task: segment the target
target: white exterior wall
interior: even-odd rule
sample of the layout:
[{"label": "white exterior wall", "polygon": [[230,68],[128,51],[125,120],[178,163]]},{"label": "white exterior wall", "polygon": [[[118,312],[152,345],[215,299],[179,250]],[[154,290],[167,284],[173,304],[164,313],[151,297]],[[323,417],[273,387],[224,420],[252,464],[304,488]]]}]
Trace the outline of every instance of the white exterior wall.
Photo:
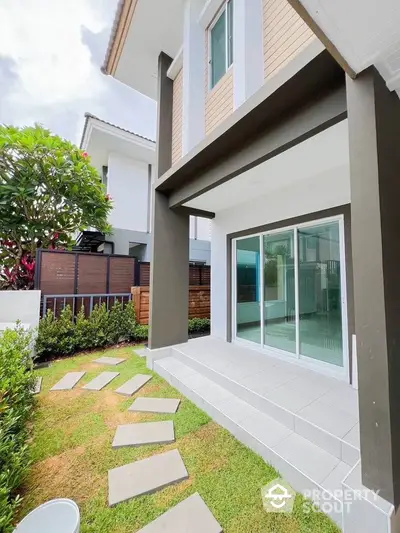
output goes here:
[{"label": "white exterior wall", "polygon": [[111,195],[113,202],[113,209],[109,218],[110,224],[115,228],[146,232],[150,229],[148,227],[149,185],[149,167],[148,163],[132,159],[115,153],[110,153],[108,163],[108,184],[107,191]]},{"label": "white exterior wall", "polygon": [[285,188],[277,190],[248,202],[217,213],[216,217],[212,222],[211,255],[212,278],[211,285],[211,334],[226,340],[227,324],[227,299],[232,297],[227,288],[227,235],[239,231],[291,218],[350,203],[350,186],[347,168],[343,167],[339,169],[333,169],[321,175],[317,175],[297,182]]},{"label": "white exterior wall", "polygon": [[0,331],[8,327],[13,327],[18,320],[25,326],[35,328],[39,325],[40,311],[40,301],[41,291],[35,290],[30,291],[0,291]]}]

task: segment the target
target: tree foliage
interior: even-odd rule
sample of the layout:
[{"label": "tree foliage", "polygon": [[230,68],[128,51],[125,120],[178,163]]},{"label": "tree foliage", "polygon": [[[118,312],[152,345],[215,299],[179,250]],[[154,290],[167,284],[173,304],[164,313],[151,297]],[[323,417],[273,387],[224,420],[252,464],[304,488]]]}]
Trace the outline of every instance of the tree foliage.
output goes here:
[{"label": "tree foliage", "polygon": [[59,249],[70,247],[73,243],[74,234],[91,226],[106,233],[110,230],[107,219],[111,206],[110,198],[106,194],[98,172],[90,164],[89,157],[70,142],[52,134],[40,125],[19,128],[0,124],[0,264],[2,268],[0,272],[3,288],[31,288],[33,282],[35,253],[37,248],[46,248]]}]

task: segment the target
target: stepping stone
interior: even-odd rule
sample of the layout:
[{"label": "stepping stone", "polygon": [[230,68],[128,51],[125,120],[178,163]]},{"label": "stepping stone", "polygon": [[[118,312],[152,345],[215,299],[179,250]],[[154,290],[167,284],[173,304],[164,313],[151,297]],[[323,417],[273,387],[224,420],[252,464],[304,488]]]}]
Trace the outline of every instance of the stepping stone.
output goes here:
[{"label": "stepping stone", "polygon": [[146,348],[141,349],[133,350],[133,354],[143,358],[147,356],[149,352],[150,351]]},{"label": "stepping stone", "polygon": [[69,372],[57,383],[49,390],[53,391],[66,390],[71,390],[85,374],[85,372]]},{"label": "stepping stone", "polygon": [[132,378],[115,391],[116,393],[124,395],[131,396],[147,383],[153,376],[141,374],[138,374]]},{"label": "stepping stone", "polygon": [[117,448],[129,446],[138,446],[152,444],[167,444],[175,441],[174,426],[172,421],[163,421],[159,422],[151,422],[131,424],[122,425],[118,426],[114,438],[112,445],[113,448]]},{"label": "stepping stone", "polygon": [[123,358],[104,357],[100,357],[100,358],[93,361],[95,363],[106,365],[115,366],[127,360]]},{"label": "stepping stone", "polygon": [[195,493],[140,530],[138,533],[222,533],[222,529],[219,523],[215,519],[211,512],[199,494]]},{"label": "stepping stone", "polygon": [[167,486],[178,483],[188,478],[189,476],[181,457],[179,451],[175,449],[164,453],[109,470],[108,475],[109,491],[108,498],[110,507],[138,496],[153,493]]},{"label": "stepping stone", "polygon": [[99,391],[103,388],[115,378],[119,375],[119,372],[103,372],[83,387],[86,390]]},{"label": "stepping stone", "polygon": [[41,389],[42,383],[43,378],[42,377],[38,377],[35,382],[33,390],[33,394],[35,395],[40,393]]},{"label": "stepping stone", "polygon": [[180,403],[180,399],[154,398],[139,397],[141,398],[137,398],[129,408],[128,411],[143,412],[147,412],[165,414],[174,414],[177,410]]}]

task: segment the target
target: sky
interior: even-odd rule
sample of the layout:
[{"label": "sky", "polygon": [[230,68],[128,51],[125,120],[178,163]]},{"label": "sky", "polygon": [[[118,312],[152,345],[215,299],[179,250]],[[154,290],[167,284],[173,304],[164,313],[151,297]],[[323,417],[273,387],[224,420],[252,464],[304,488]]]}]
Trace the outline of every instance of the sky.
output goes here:
[{"label": "sky", "polygon": [[108,76],[103,75],[100,71],[106,51],[118,0],[0,0],[0,122],[19,126],[28,125],[38,122],[57,134],[79,144],[83,128],[85,112],[89,112],[102,119],[150,138],[155,138],[156,107],[155,102]]}]

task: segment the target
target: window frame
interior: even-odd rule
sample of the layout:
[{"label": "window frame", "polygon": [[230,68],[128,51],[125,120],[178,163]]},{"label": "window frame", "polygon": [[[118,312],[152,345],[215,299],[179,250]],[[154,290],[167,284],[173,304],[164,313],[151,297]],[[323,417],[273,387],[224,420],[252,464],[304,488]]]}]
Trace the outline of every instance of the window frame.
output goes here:
[{"label": "window frame", "polygon": [[[207,31],[208,33],[208,90],[212,91],[226,74],[232,66],[234,60],[233,37],[233,8],[234,10],[233,0],[224,0],[223,4],[216,14]],[[219,20],[225,12],[225,71],[223,75],[214,85],[213,83],[213,73],[212,50],[212,31]]]}]

